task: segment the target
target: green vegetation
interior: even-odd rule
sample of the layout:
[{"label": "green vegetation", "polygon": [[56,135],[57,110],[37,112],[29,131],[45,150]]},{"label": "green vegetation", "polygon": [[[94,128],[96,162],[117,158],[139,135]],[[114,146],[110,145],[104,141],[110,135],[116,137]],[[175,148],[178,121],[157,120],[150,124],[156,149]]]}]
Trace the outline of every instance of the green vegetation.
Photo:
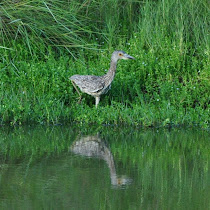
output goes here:
[{"label": "green vegetation", "polygon": [[[2,0],[0,6],[0,123],[50,123],[54,124],[68,122],[107,124],[121,124],[152,126],[160,125],[164,126],[182,124],[209,127],[209,106],[210,86],[209,51],[208,4],[207,0],[197,1],[184,0],[144,1],[116,1],[112,0],[106,1],[53,1],[49,0],[43,1],[39,0],[33,1],[24,0],[14,1]],[[122,49],[137,59],[133,61],[119,61],[117,73],[111,89],[101,100],[97,110],[94,106],[94,99],[86,94],[81,104],[77,104],[77,94],[74,90],[68,78],[74,74],[88,74],[103,75],[109,67],[110,57],[114,49]]]}]

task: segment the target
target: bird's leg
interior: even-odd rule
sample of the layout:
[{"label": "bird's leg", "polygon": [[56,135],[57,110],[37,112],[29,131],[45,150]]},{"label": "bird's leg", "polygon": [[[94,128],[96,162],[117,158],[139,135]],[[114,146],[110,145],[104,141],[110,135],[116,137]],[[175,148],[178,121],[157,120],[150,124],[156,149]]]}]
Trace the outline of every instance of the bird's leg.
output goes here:
[{"label": "bird's leg", "polygon": [[101,97],[97,96],[95,98],[96,105],[95,103],[96,107],[97,109],[97,106],[100,100],[100,98]]},{"label": "bird's leg", "polygon": [[80,103],[82,98],[82,97],[78,89],[73,81],[71,81],[74,87],[79,95],[79,98],[78,103]]}]

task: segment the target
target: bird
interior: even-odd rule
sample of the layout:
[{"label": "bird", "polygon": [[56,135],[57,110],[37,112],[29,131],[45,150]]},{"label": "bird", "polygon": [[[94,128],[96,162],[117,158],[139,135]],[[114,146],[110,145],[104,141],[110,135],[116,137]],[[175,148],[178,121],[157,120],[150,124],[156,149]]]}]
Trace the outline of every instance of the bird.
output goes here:
[{"label": "bird", "polygon": [[95,103],[96,109],[98,105],[102,94],[106,94],[111,87],[111,84],[115,76],[117,65],[118,60],[122,59],[126,60],[131,59],[136,59],[123,51],[122,50],[118,50],[113,52],[111,58],[110,67],[107,73],[101,76],[89,75],[77,75],[79,74],[74,75],[69,78],[71,81],[74,87],[79,95],[79,99],[78,103],[80,103],[82,98],[80,93],[77,87],[83,92],[92,96],[95,97]]}]

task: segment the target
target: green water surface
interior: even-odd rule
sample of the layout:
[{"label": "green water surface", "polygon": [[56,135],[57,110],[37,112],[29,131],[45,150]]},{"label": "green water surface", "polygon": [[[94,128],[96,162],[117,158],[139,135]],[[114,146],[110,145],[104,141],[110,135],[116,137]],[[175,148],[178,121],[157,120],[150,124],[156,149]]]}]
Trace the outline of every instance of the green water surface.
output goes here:
[{"label": "green water surface", "polygon": [[151,129],[116,127],[91,127],[61,126],[53,127],[37,126],[27,127],[0,128],[0,209],[93,209],[123,209],[127,210],[144,209],[210,209],[210,172],[209,168],[210,152],[210,136],[208,131],[197,129]]}]

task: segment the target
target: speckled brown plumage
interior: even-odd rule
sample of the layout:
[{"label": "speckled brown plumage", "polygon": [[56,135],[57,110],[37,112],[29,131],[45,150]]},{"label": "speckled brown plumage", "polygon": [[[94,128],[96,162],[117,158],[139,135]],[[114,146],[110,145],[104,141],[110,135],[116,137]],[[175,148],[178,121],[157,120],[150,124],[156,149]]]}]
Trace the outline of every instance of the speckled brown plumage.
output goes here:
[{"label": "speckled brown plumage", "polygon": [[133,57],[127,54],[123,51],[114,51],[111,57],[110,69],[109,70],[106,74],[102,76],[86,75],[74,75],[70,77],[70,79],[73,85],[77,91],[80,97],[79,96],[79,101],[81,101],[81,95],[77,87],[78,86],[81,91],[82,92],[86,93],[94,97],[95,97],[96,103],[96,108],[100,100],[100,96],[103,94],[104,94],[110,89],[111,85],[112,82],[115,76],[117,64],[117,61],[120,59],[126,59],[124,60],[130,59],[134,59]]}]

